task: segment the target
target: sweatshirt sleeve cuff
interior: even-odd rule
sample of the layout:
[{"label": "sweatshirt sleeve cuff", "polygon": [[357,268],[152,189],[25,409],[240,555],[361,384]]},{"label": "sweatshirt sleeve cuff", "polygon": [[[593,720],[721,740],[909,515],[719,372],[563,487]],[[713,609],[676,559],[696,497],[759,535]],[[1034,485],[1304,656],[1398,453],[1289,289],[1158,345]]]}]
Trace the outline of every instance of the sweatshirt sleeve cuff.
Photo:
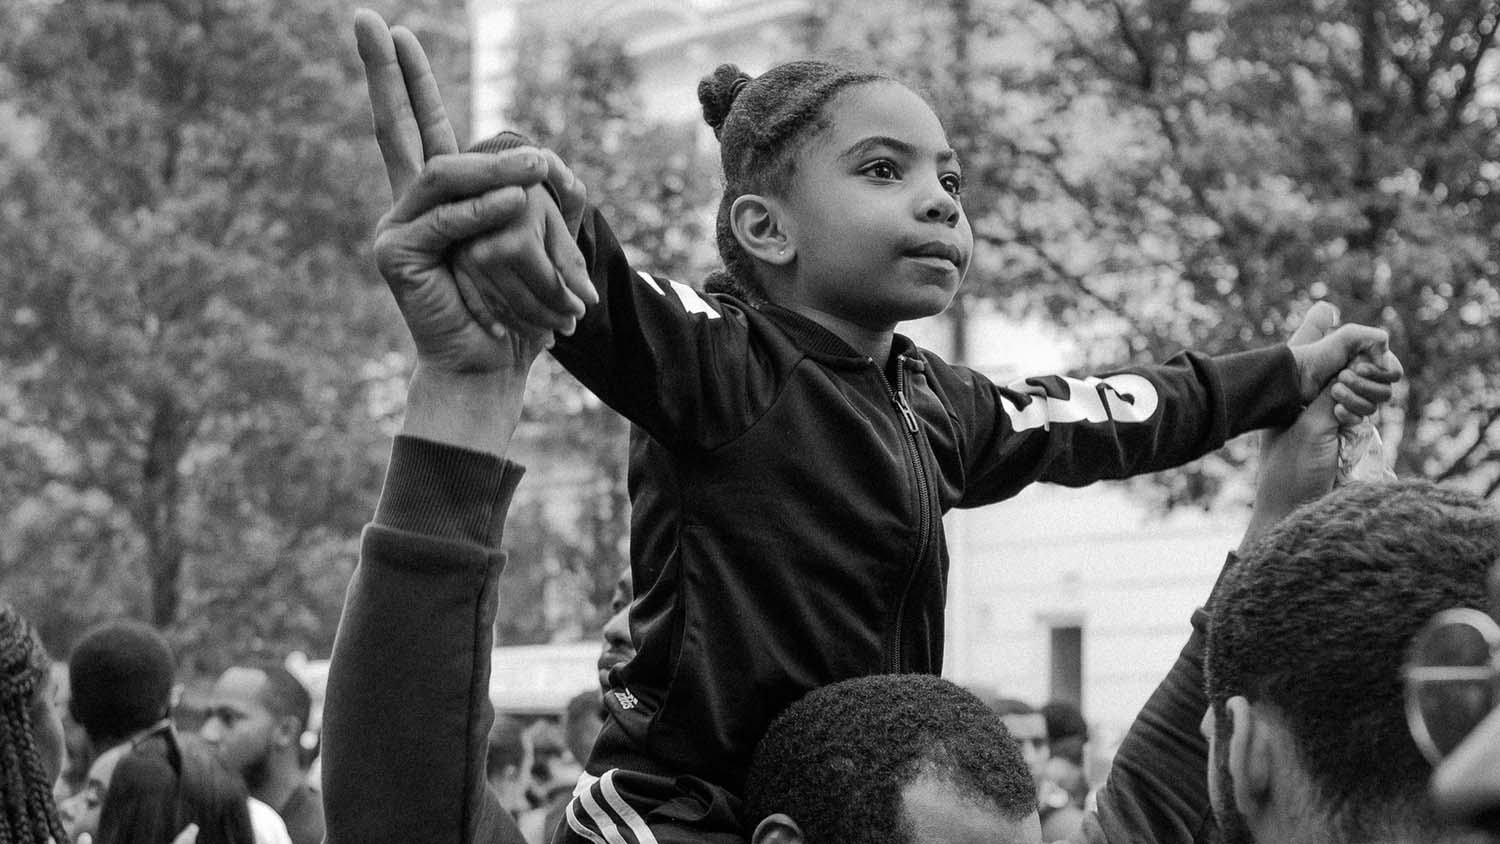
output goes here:
[{"label": "sweatshirt sleeve cuff", "polygon": [[1283,343],[1264,348],[1218,356],[1214,358],[1221,371],[1231,436],[1266,427],[1282,427],[1293,423],[1304,406],[1301,397],[1296,361],[1289,347]]},{"label": "sweatshirt sleeve cuff", "polygon": [[401,434],[395,438],[382,492],[373,522],[379,526],[437,538],[458,540],[493,548],[500,546],[505,516],[524,467],[496,456]]}]

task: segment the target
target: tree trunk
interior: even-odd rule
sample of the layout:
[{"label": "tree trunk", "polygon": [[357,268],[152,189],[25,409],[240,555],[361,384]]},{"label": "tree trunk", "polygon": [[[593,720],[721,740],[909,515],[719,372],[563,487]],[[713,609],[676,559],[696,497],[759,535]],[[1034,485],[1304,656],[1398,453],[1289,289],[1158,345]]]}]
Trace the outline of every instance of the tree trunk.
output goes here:
[{"label": "tree trunk", "polygon": [[193,423],[170,390],[163,389],[157,401],[146,444],[146,452],[142,467],[141,508],[148,555],[146,563],[150,581],[151,623],[159,628],[169,627],[175,620],[181,599],[181,577],[185,548],[180,517],[182,482],[178,467],[189,443]]}]

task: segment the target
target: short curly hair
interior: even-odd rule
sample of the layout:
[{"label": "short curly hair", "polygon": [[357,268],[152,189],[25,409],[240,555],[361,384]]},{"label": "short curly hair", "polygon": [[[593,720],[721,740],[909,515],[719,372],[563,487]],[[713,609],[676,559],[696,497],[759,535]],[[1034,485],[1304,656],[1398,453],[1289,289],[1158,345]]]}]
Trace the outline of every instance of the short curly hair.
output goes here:
[{"label": "short curly hair", "polygon": [[951,784],[963,795],[993,807],[1008,820],[1020,820],[1037,810],[1034,784],[1021,752],[1000,721],[977,696],[940,677],[918,674],[868,676],[840,682],[815,690],[785,710],[773,723],[756,748],[747,780],[745,814],[748,834],[764,817],[781,812],[797,821],[809,844],[899,842],[907,838],[901,814],[901,791],[924,773]]},{"label": "short curly hair", "polygon": [[102,622],[89,629],[75,645],[69,658],[70,714],[98,748],[112,746],[167,717],[175,673],[175,657],[165,637],[152,626],[137,620],[121,618]]},{"label": "short curly hair", "polygon": [[1349,485],[1299,509],[1254,545],[1224,576],[1211,603],[1212,620],[1205,653],[1205,686],[1218,723],[1226,724],[1225,703],[1233,695],[1272,705],[1285,720],[1322,806],[1333,823],[1354,841],[1396,828],[1432,823],[1425,807],[1430,768],[1411,740],[1404,717],[1401,668],[1410,640],[1435,612],[1452,607],[1485,608],[1487,571],[1500,554],[1500,515],[1489,501],[1419,479],[1389,483]]}]

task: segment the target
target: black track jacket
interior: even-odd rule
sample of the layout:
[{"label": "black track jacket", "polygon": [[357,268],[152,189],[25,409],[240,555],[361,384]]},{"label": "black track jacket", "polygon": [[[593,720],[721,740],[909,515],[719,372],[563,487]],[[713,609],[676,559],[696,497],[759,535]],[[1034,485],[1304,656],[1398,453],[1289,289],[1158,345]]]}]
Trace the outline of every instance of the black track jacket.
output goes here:
[{"label": "black track jacket", "polygon": [[638,657],[615,672],[607,721],[587,768],[592,774],[615,768],[665,775],[692,775],[739,795],[753,747],[781,709],[815,687],[871,673],[941,671],[947,557],[941,517],[948,509],[1000,502],[1038,480],[1074,486],[1172,468],[1200,457],[1241,432],[1290,422],[1301,407],[1293,357],[1285,345],[1215,358],[1184,352],[1160,365],[1129,367],[1094,378],[1036,377],[1003,387],[897,337],[891,361],[872,361],[814,322],[785,309],[695,289],[634,270],[600,215],[589,214],[578,239],[601,300],[553,350],[557,359],[599,398],[633,422],[629,484],[632,502],[631,559],[637,597],[630,616]]}]

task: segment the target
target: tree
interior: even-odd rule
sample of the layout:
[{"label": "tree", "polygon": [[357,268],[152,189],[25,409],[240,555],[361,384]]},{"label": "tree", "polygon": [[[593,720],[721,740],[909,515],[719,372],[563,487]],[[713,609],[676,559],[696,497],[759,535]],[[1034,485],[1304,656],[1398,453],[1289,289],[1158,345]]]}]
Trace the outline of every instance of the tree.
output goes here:
[{"label": "tree", "polygon": [[[214,669],[233,656],[328,650],[360,528],[374,505],[390,432],[388,389],[405,374],[410,356],[365,250],[369,230],[388,197],[373,139],[346,7],[328,0],[288,4],[233,3],[222,0],[109,0],[81,5],[31,1],[8,6],[3,47],[6,98],[30,130],[13,134],[0,163],[0,314],[0,390],[7,399],[1,426],[9,511],[1,523],[5,587],[63,651],[81,626],[105,614],[137,614],[170,631],[198,667]],[[463,18],[457,1],[433,0],[408,19],[439,57],[462,55],[462,47],[428,24],[446,14]]]},{"label": "tree", "polygon": [[[1397,471],[1459,482],[1492,496],[1500,486],[1496,268],[1496,102],[1482,95],[1493,78],[1497,4],[1475,0],[1447,2],[1269,0],[1208,6],[1169,0],[1050,0],[1036,4],[957,0],[923,12],[949,22],[948,61],[930,80],[957,136],[976,131],[964,167],[986,196],[969,210],[981,248],[970,285],[1020,311],[1043,312],[1075,332],[1093,365],[1167,354],[1180,347],[1230,351],[1280,340],[1312,300],[1327,299],[1340,306],[1346,319],[1386,325],[1409,376],[1397,410],[1383,417],[1387,442],[1397,446]],[[1167,503],[1212,498],[1243,454],[1231,451],[1161,480]],[[942,26],[931,25],[919,47],[942,47]],[[898,68],[920,50],[886,57]],[[821,29],[851,38],[848,23]]]}]

